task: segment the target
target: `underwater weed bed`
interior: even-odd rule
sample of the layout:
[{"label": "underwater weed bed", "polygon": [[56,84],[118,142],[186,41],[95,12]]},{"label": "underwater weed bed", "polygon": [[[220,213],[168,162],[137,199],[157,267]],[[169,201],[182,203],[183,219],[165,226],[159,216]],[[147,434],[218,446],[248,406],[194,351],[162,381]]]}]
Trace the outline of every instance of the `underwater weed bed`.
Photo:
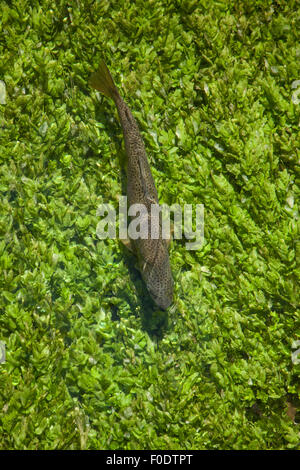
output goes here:
[{"label": "underwater weed bed", "polygon": [[[294,1],[282,6],[275,2],[227,2],[189,1],[179,2],[77,1],[70,8],[66,1],[1,2],[0,125],[0,339],[5,346],[6,360],[0,366],[0,448],[5,449],[253,449],[296,448],[299,444],[299,364],[293,348],[299,338],[297,249],[298,227],[296,166],[299,159],[299,46],[296,39],[300,16]],[[102,201],[116,204],[122,191],[123,140],[113,103],[99,96],[87,85],[88,77],[104,55],[120,89],[141,127],[161,203],[205,204],[205,242],[201,250],[187,251],[181,241],[172,242],[170,254],[175,283],[175,303],[166,314],[153,310],[133,261],[117,240],[100,241],[96,236],[97,208]]]}]

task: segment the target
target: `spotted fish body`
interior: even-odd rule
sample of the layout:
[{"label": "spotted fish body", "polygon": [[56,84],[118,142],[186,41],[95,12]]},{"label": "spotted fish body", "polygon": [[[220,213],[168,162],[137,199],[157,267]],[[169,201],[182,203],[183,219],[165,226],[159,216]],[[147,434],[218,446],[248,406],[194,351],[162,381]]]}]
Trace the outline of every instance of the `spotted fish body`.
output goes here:
[{"label": "spotted fish body", "polygon": [[159,224],[159,233],[157,239],[151,239],[151,206],[159,204],[157,191],[154,182],[142,138],[139,131],[138,125],[129,108],[120,95],[116,86],[105,63],[102,60],[97,71],[91,76],[90,81],[91,86],[103,93],[106,96],[113,99],[117,108],[123,132],[128,160],[127,165],[127,195],[129,207],[135,204],[143,204],[147,211],[147,219],[145,222],[148,227],[148,239],[139,238],[134,240],[130,240],[131,248],[137,255],[142,276],[149,292],[155,303],[162,309],[167,309],[173,301],[173,282],[166,240],[162,238],[161,229],[161,221]]}]

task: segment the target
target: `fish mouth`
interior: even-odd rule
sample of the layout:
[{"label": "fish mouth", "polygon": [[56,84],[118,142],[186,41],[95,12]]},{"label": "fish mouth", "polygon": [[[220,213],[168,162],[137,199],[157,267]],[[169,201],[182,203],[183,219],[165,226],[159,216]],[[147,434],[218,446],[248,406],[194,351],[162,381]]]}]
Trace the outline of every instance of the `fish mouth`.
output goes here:
[{"label": "fish mouth", "polygon": [[156,305],[162,309],[165,310],[171,305],[173,301],[173,297],[167,297],[169,296],[163,297],[158,297],[150,293],[151,296]]},{"label": "fish mouth", "polygon": [[161,302],[157,304],[161,309],[166,310],[167,310],[167,308],[172,304],[172,300],[174,299],[168,299],[168,300]]}]

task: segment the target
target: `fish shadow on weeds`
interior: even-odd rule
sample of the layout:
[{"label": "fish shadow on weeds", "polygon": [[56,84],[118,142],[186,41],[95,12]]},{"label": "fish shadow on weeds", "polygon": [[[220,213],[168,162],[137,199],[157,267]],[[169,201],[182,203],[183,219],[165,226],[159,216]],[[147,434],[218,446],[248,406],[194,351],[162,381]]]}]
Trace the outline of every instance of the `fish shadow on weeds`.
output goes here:
[{"label": "fish shadow on weeds", "polygon": [[127,163],[127,157],[124,146],[122,143],[122,137],[120,129],[117,120],[109,118],[107,111],[104,106],[100,106],[102,107],[98,107],[98,111],[96,117],[97,122],[101,122],[103,125],[103,130],[110,138],[110,142],[113,146],[115,151],[112,157],[116,162],[120,170],[120,182],[121,186],[120,190],[122,195],[126,195],[127,183],[126,169]]},{"label": "fish shadow on weeds", "polygon": [[110,111],[110,107],[106,104],[101,103],[103,102],[98,102],[96,107],[95,120],[99,123],[101,123],[103,127],[101,128],[109,137],[111,142],[116,142],[120,145],[120,141],[122,141],[122,133],[117,117],[115,117],[114,111]]}]

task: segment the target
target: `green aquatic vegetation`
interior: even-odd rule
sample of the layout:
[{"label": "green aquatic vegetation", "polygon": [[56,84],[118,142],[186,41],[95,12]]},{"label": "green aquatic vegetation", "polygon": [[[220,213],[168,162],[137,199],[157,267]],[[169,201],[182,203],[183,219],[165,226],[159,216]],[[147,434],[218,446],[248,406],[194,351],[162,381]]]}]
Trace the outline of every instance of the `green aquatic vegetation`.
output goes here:
[{"label": "green aquatic vegetation", "polygon": [[[141,2],[80,0],[72,3],[50,0],[0,2],[0,345],[6,349],[6,361],[0,364],[0,449],[296,449],[299,445],[299,364],[294,355],[299,334],[299,233],[298,210],[299,184],[299,128],[300,106],[296,97],[300,69],[298,36],[300,12],[297,2],[227,1]],[[124,150],[121,130],[113,104],[88,87],[88,77],[104,57],[141,128],[161,203],[205,204],[205,243],[199,251],[186,251],[184,239],[171,243],[170,257],[175,284],[175,302],[166,314],[155,309],[150,303],[133,259],[116,240],[98,240],[96,233],[98,205],[104,202],[117,206],[124,187]],[[293,418],[287,413],[289,402],[296,410]]]}]

